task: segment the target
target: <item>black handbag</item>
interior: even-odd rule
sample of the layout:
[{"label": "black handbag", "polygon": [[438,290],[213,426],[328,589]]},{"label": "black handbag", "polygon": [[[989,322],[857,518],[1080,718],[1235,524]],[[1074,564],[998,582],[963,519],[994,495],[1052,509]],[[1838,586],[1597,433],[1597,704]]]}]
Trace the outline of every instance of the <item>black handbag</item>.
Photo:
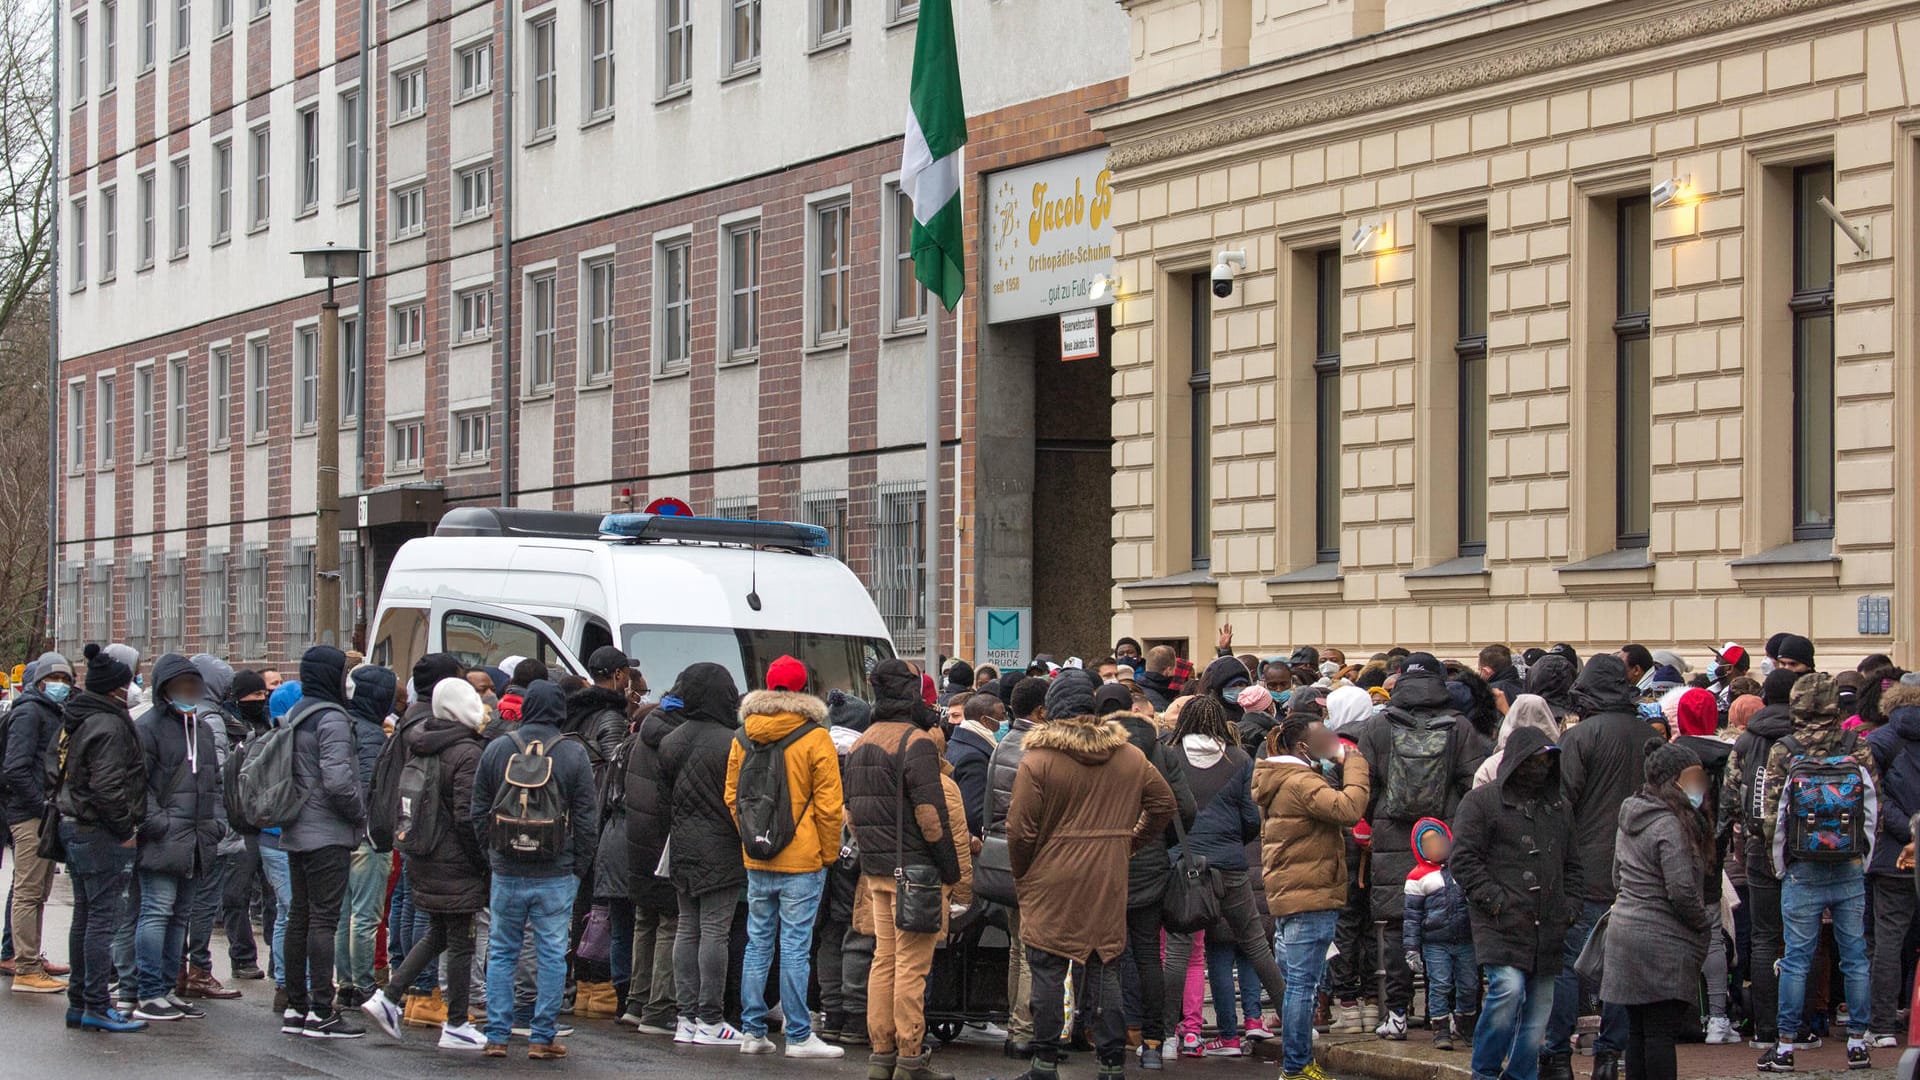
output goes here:
[{"label": "black handbag", "polygon": [[[62,816],[57,804],[65,781],[65,762],[63,753],[60,768],[46,797],[40,818],[40,826],[36,846],[36,855],[43,860],[64,864],[70,860],[61,832]],[[57,738],[64,739],[65,733],[60,733]]]},{"label": "black handbag", "polygon": [[1018,909],[1017,888],[1011,867],[1010,850],[1005,834],[997,835],[990,831],[982,840],[982,849],[973,862],[973,884],[975,896],[1009,908]]},{"label": "black handbag", "polygon": [[1603,976],[1607,934],[1609,930],[1612,909],[1608,908],[1597,920],[1589,937],[1583,946],[1573,965],[1576,973],[1583,980],[1597,983]]},{"label": "black handbag", "polygon": [[1192,853],[1189,849],[1183,824],[1176,806],[1173,818],[1181,854],[1172,864],[1171,874],[1162,902],[1163,925],[1170,931],[1193,933],[1206,930],[1220,919],[1224,887],[1220,872],[1210,866],[1206,858]]},{"label": "black handbag", "polygon": [[905,751],[915,732],[910,729],[897,747],[896,758],[900,781],[896,802],[897,849],[894,876],[896,888],[894,906],[894,924],[897,931],[905,933],[930,934],[939,932],[944,925],[945,899],[937,867],[905,865],[905,805],[908,800],[905,775]]}]

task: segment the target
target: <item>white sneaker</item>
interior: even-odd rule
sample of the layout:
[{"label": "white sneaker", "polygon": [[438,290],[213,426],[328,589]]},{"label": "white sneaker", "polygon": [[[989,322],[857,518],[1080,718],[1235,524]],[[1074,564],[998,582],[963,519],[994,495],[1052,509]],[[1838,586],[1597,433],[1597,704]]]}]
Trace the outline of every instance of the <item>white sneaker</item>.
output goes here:
[{"label": "white sneaker", "polygon": [[361,1004],[360,1008],[378,1028],[397,1041],[401,1036],[400,1026],[402,1018],[401,1009],[393,1004],[383,991],[374,994]]},{"label": "white sneaker", "polygon": [[740,1043],[740,1052],[745,1055],[768,1055],[774,1053],[777,1048],[771,1039],[763,1035],[759,1036],[743,1033]]},{"label": "white sneaker", "polygon": [[697,1030],[697,1024],[693,1019],[680,1016],[677,1020],[674,1035],[674,1042],[684,1044],[691,1044],[695,1041]]},{"label": "white sneaker", "polygon": [[639,1016],[632,1012],[626,1012],[616,1018],[616,1025],[638,1029],[641,1025],[641,1020]]},{"label": "white sneaker", "polygon": [[485,1035],[469,1022],[456,1026],[443,1024],[442,1033],[437,1048],[446,1050],[478,1052],[484,1050],[486,1043]]},{"label": "white sneaker", "polygon": [[1866,1036],[1869,1047],[1887,1049],[1900,1047],[1900,1039],[1895,1034],[1869,1032]]},{"label": "white sneaker", "polygon": [[1333,1021],[1330,1031],[1334,1034],[1360,1034],[1365,1030],[1364,1011],[1361,1005],[1357,1004],[1352,1005],[1336,1004],[1333,1008]]},{"label": "white sneaker", "polygon": [[724,1020],[717,1024],[711,1025],[702,1023],[697,1025],[693,1040],[694,1045],[709,1046],[737,1046],[743,1039],[743,1034]]},{"label": "white sneaker", "polygon": [[786,1057],[800,1059],[841,1059],[845,1052],[843,1047],[828,1043],[819,1037],[818,1033],[810,1033],[805,1040],[798,1042],[788,1041],[784,1052]]},{"label": "white sneaker", "polygon": [[1728,1017],[1714,1017],[1709,1020],[1704,1042],[1709,1045],[1737,1045],[1741,1039]]},{"label": "white sneaker", "polygon": [[1378,1037],[1391,1041],[1405,1041],[1407,1034],[1407,1018],[1404,1012],[1395,1010],[1386,1012],[1375,1032]]}]

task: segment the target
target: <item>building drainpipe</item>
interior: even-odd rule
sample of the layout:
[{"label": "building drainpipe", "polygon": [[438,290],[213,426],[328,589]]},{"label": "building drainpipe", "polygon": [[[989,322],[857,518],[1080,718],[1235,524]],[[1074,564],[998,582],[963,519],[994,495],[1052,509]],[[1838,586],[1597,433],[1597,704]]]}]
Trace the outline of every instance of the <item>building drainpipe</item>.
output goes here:
[{"label": "building drainpipe", "polygon": [[47,268],[49,307],[49,335],[47,380],[48,420],[47,562],[44,601],[44,636],[50,643],[54,637],[60,501],[60,472],[59,437],[61,429],[60,356],[60,298],[59,279],[63,216],[59,194],[59,165],[65,156],[62,134],[65,129],[62,90],[65,84],[62,69],[63,37],[60,4],[51,5],[53,82],[52,119],[55,126],[47,194],[51,226],[51,247]]},{"label": "building drainpipe", "polygon": [[[370,71],[371,3],[360,2],[360,87],[359,102],[360,158],[356,164],[360,196],[358,208],[359,247],[365,250],[359,282],[359,313],[355,327],[355,345],[359,359],[355,412],[357,418],[356,461],[356,491],[365,496],[368,479],[368,410],[369,328],[371,320],[370,278],[375,256],[371,249],[371,167],[372,141],[370,137],[371,101],[376,84]],[[370,539],[355,517],[357,588],[360,610],[354,624],[344,629],[364,651],[365,640],[362,632],[371,584]]]},{"label": "building drainpipe", "polygon": [[502,330],[500,349],[501,424],[500,454],[500,497],[502,506],[512,505],[515,454],[514,435],[514,405],[515,401],[513,357],[514,325],[511,291],[513,273],[514,181],[516,154],[514,127],[517,82],[514,71],[515,5],[507,2],[501,9],[504,14],[502,60],[504,87],[502,127],[503,135],[502,162],[500,263]]}]

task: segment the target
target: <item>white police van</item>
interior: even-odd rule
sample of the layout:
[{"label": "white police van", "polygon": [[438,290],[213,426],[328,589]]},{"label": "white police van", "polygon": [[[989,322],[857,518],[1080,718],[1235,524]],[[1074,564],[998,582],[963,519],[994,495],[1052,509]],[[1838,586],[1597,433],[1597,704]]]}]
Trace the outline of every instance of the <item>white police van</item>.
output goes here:
[{"label": "white police van", "polygon": [[402,545],[385,577],[369,640],[369,659],[406,677],[416,659],[429,652],[451,652],[469,666],[490,666],[514,656],[538,658],[554,670],[586,674],[584,660],[602,645],[615,644],[637,662],[657,695],[666,691],[680,671],[697,662],[710,661],[729,669],[741,690],[761,687],[768,663],[789,654],[808,664],[816,693],[838,688],[865,696],[865,672],[894,653],[885,625],[865,587],[845,565],[824,553],[830,541],[826,530],[814,525],[636,514],[591,514],[467,506],[447,512],[432,535]]}]

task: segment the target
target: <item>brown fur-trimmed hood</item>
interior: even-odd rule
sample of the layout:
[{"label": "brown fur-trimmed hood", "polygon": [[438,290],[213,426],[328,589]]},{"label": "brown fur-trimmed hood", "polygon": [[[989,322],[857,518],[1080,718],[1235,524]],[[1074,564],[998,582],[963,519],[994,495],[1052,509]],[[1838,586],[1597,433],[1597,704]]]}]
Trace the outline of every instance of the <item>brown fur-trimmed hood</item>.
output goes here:
[{"label": "brown fur-trimmed hood", "polygon": [[1894,709],[1904,707],[1920,706],[1920,686],[1912,686],[1897,682],[1883,691],[1880,701],[1881,714],[1890,717]]},{"label": "brown fur-trimmed hood", "polygon": [[1077,717],[1054,719],[1027,735],[1023,745],[1026,751],[1048,749],[1060,751],[1087,765],[1103,764],[1129,742],[1126,730],[1118,721],[1097,719],[1089,714]]},{"label": "brown fur-trimmed hood", "polygon": [[739,710],[744,730],[749,738],[758,743],[776,742],[809,721],[825,726],[828,714],[826,705],[821,699],[806,693],[766,690],[750,692],[742,701]]}]

